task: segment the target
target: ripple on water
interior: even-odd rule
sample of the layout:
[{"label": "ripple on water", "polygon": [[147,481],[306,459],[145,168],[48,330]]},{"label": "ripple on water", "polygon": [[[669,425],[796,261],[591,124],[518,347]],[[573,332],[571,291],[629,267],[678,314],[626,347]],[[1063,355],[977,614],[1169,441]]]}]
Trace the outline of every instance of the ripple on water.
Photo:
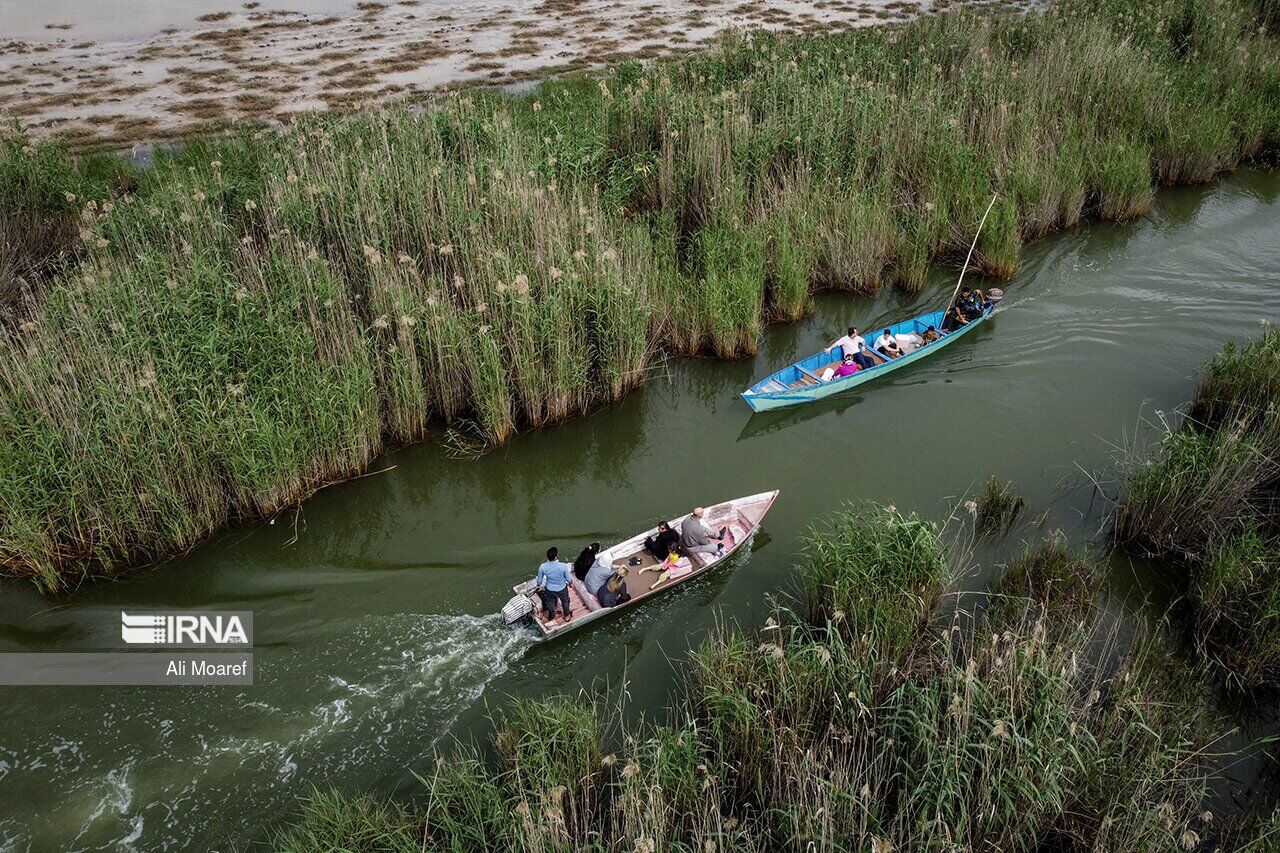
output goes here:
[{"label": "ripple on water", "polygon": [[[1034,245],[997,318],[942,355],[850,398],[750,420],[733,396],[747,378],[747,364],[672,361],[669,382],[655,382],[617,406],[570,425],[528,436],[500,454],[453,467],[430,453],[405,453],[400,477],[373,478],[315,499],[307,511],[332,523],[335,531],[282,551],[227,542],[131,584],[126,595],[155,607],[188,605],[196,587],[208,602],[251,602],[289,641],[257,649],[258,679],[252,690],[32,690],[33,702],[0,706],[0,851],[65,849],[77,835],[84,849],[208,847],[249,837],[256,826],[281,820],[311,785],[383,790],[453,725],[505,669],[501,690],[525,694],[577,689],[584,672],[614,676],[624,660],[637,708],[658,711],[669,698],[670,659],[686,645],[686,630],[707,629],[724,604],[728,618],[740,618],[785,584],[805,527],[847,493],[927,508],[995,472],[1054,513],[1086,511],[1067,486],[1083,464],[1113,469],[1111,444],[1127,435],[1146,400],[1168,412],[1186,400],[1204,362],[1225,338],[1245,338],[1280,308],[1279,182],[1269,176],[1266,202],[1238,190],[1245,177],[1210,192],[1160,194],[1153,218],[1123,228],[1094,224]],[[683,490],[737,495],[744,481],[783,488],[786,497],[768,522],[776,547],[715,576],[679,588],[661,602],[553,643],[516,670],[530,638],[483,618],[411,616],[352,619],[354,609],[399,607],[408,588],[448,612],[475,610],[511,582],[511,556],[539,551],[549,538],[605,539],[584,524],[632,523]],[[813,321],[767,330],[758,369],[788,362],[794,351],[830,342],[826,334],[871,307],[889,317],[904,309],[900,297],[886,292],[874,303],[823,299]],[[17,644],[65,642],[70,635],[26,632],[8,638]],[[954,436],[971,436],[999,453],[955,453]],[[797,445],[825,451],[817,463],[796,465]],[[953,283],[940,281],[920,302],[941,303]],[[691,472],[680,462],[695,455],[714,469]],[[597,514],[597,505],[626,500],[627,509]]]},{"label": "ripple on water", "polygon": [[[495,617],[402,615],[364,619],[320,648],[257,650],[253,699],[245,692],[228,697],[213,689],[112,693],[92,740],[70,738],[55,719],[46,740],[29,746],[0,748],[0,755],[13,756],[0,766],[0,776],[48,798],[25,820],[21,813],[0,828],[0,851],[64,846],[67,823],[78,828],[73,847],[127,849],[146,834],[148,848],[180,849],[193,837],[226,838],[244,834],[264,822],[262,803],[291,801],[299,783],[322,785],[395,773],[434,741],[534,641],[531,633],[509,630]],[[149,726],[156,737],[147,743],[124,735]],[[200,719],[184,719],[183,706],[200,708]]]}]

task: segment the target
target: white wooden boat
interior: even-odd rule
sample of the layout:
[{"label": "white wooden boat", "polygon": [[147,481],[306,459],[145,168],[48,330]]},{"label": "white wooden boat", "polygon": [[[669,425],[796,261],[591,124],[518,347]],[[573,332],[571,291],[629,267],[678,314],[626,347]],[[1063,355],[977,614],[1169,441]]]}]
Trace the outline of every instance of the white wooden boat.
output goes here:
[{"label": "white wooden boat", "polygon": [[[562,617],[553,624],[544,623],[535,580],[531,579],[513,587],[515,595],[504,607],[501,615],[508,624],[531,622],[543,639],[557,636],[613,613],[635,607],[668,590],[708,571],[726,560],[743,546],[757,529],[779,494],[774,490],[706,507],[703,522],[713,533],[725,527],[724,554],[689,554],[682,557],[680,566],[693,568],[689,573],[670,579],[653,589],[649,588],[660,577],[657,571],[640,573],[641,569],[658,566],[659,561],[644,548],[645,539],[656,534],[657,526],[601,551],[599,556],[612,562],[615,570],[624,567],[628,570],[626,585],[632,599],[611,609],[602,607],[581,581],[574,576],[570,588],[571,620],[565,623]],[[669,520],[672,529],[678,531],[688,513]]]}]

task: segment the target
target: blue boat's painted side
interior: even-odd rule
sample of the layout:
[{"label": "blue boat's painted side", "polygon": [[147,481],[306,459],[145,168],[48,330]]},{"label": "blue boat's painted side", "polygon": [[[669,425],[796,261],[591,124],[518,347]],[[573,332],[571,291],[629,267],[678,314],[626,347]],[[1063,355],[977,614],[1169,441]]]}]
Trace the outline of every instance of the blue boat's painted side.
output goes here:
[{"label": "blue boat's painted side", "polygon": [[[767,411],[810,402],[838,394],[930,356],[990,318],[995,306],[987,309],[982,317],[907,355],[858,372],[850,376],[828,382],[818,382],[803,388],[789,389],[790,385],[805,376],[815,377],[838,356],[834,353],[819,352],[783,369],[755,384],[741,395],[753,411]],[[921,333],[929,326],[940,327],[945,311],[938,311],[921,315],[890,326],[891,334]],[[876,338],[882,329],[876,328]],[[768,386],[776,390],[765,391]]]}]

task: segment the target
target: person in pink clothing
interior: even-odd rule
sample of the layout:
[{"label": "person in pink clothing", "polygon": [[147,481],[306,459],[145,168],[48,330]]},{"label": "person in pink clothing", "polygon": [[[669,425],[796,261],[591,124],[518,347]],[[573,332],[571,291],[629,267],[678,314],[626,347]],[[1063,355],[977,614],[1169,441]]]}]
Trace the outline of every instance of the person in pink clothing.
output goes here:
[{"label": "person in pink clothing", "polygon": [[670,579],[681,577],[690,573],[693,567],[691,561],[682,559],[678,546],[673,544],[667,557],[661,565],[642,568],[639,573],[652,570],[660,572],[659,578],[650,586],[650,590]]},{"label": "person in pink clothing", "polygon": [[852,355],[845,355],[842,363],[833,369],[824,370],[823,381],[830,381],[852,375],[861,369],[854,359]]},{"label": "person in pink clothing", "polygon": [[842,364],[835,368],[834,375],[835,378],[840,378],[851,375],[857,372],[861,369],[855,361],[853,357],[846,355]]}]

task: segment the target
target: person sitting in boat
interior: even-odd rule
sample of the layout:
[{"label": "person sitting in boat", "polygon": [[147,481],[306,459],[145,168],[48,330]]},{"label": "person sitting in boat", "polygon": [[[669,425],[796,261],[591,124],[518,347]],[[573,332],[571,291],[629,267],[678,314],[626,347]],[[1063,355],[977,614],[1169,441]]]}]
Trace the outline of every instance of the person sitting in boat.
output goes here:
[{"label": "person sitting in boat", "polygon": [[834,368],[829,368],[825,369],[822,375],[822,380],[826,382],[852,375],[861,369],[855,361],[853,356],[846,354],[843,359],[842,363]]},{"label": "person sitting in boat", "polygon": [[959,301],[959,305],[970,322],[982,316],[989,304],[981,289],[971,289],[966,287],[962,289]]},{"label": "person sitting in boat", "polygon": [[613,574],[597,594],[597,600],[601,607],[614,607],[629,602],[632,598],[627,591],[625,583],[627,571],[624,567]]},{"label": "person sitting in boat", "polygon": [[868,353],[865,340],[858,332],[858,328],[850,326],[846,334],[824,349],[823,353],[829,353],[837,347],[841,348],[845,357],[852,356],[855,362],[860,368],[864,369],[874,366],[874,360]]},{"label": "person sitting in boat", "polygon": [[649,571],[656,571],[660,573],[664,572],[677,566],[681,559],[680,549],[678,544],[672,544],[667,555],[662,562],[656,565],[643,567],[639,569],[639,575]]},{"label": "person sitting in boat", "polygon": [[705,511],[703,507],[695,507],[691,513],[681,524],[679,545],[685,554],[699,553],[714,553],[717,557],[724,555],[723,542],[717,542],[713,544],[712,540],[723,540],[728,528],[722,528],[714,537],[708,530],[702,520]]},{"label": "person sitting in boat", "polygon": [[596,560],[596,556],[600,550],[600,543],[596,542],[586,546],[573,563],[573,571],[575,576],[580,580],[584,580]]},{"label": "person sitting in boat", "polygon": [[673,544],[666,559],[658,566],[651,566],[640,569],[641,575],[646,571],[656,571],[660,572],[659,576],[649,588],[651,590],[670,579],[682,577],[691,573],[693,569],[691,560],[683,559],[677,546]]},{"label": "person sitting in boat", "polygon": [[944,316],[941,327],[943,334],[952,332],[968,324],[969,320],[961,308],[957,304],[949,308]]},{"label": "person sitting in boat", "polygon": [[962,312],[966,323],[974,321],[983,315],[990,304],[980,289],[972,289],[965,285],[961,290],[955,301],[954,306]]},{"label": "person sitting in boat", "polygon": [[653,536],[645,538],[644,548],[657,560],[665,559],[670,550],[671,545],[678,543],[680,538],[679,534],[671,528],[668,522],[664,521],[659,523],[657,533]]},{"label": "person sitting in boat", "polygon": [[888,359],[900,357],[903,353],[890,329],[885,329],[881,336],[876,340],[874,347],[874,351]]},{"label": "person sitting in boat", "polygon": [[547,624],[554,624],[557,618],[557,603],[561,605],[566,623],[572,619],[570,598],[568,590],[573,566],[558,560],[558,549],[552,546],[546,553],[547,560],[539,566],[535,583],[542,602]]},{"label": "person sitting in boat", "polygon": [[936,341],[942,337],[933,325],[929,325],[923,335],[922,334],[923,345],[927,345]]},{"label": "person sitting in boat", "polygon": [[598,596],[600,590],[614,573],[612,561],[603,555],[597,553],[592,564],[583,577],[583,584],[592,595]]}]

